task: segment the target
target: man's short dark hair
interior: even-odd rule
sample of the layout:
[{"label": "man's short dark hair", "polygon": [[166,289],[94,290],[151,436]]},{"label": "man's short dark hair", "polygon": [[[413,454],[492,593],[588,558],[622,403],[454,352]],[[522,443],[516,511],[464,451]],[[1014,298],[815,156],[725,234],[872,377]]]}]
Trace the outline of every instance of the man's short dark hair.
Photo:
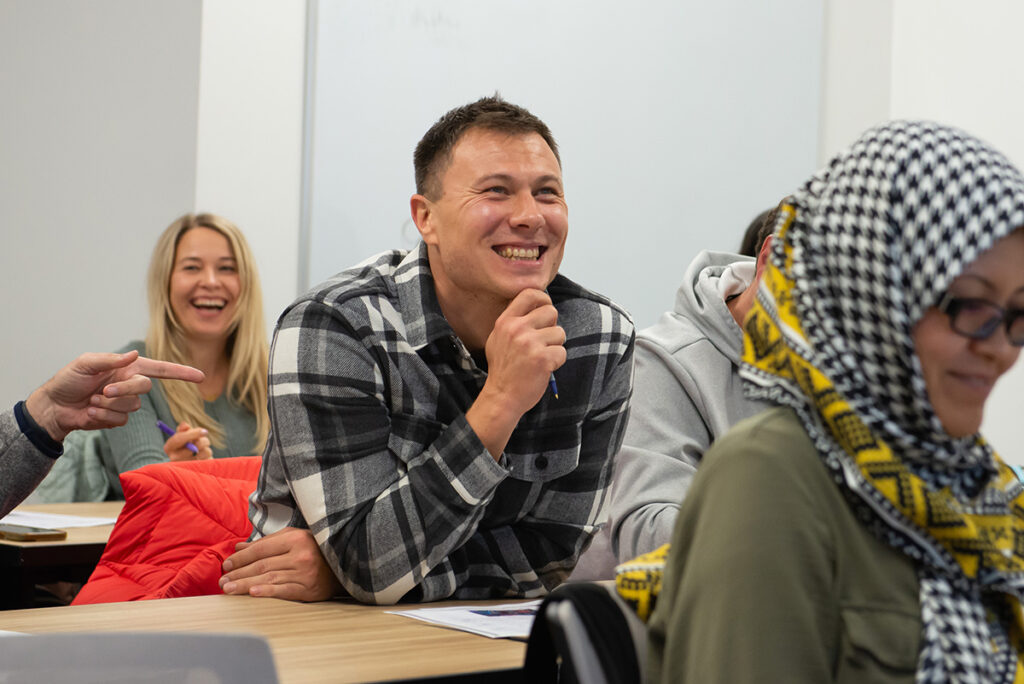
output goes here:
[{"label": "man's short dark hair", "polygon": [[432,199],[437,199],[441,193],[440,178],[450,162],[453,149],[462,136],[471,128],[480,128],[515,135],[535,133],[541,136],[553,152],[560,167],[560,159],[557,144],[546,124],[525,108],[509,103],[496,94],[451,110],[442,116],[427,132],[415,147],[414,161],[416,192]]},{"label": "man's short dark hair", "polygon": [[779,214],[779,207],[775,206],[760,213],[753,219],[746,230],[741,243],[739,254],[757,258],[765,241],[774,231]]}]

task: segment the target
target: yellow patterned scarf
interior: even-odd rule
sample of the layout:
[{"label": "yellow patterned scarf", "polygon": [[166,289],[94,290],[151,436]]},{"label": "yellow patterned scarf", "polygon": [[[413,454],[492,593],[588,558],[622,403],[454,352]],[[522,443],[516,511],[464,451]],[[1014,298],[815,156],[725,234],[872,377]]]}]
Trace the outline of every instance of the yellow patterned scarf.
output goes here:
[{"label": "yellow patterned scarf", "polygon": [[616,567],[616,588],[619,595],[636,613],[640,619],[646,622],[652,613],[661,590],[664,569],[671,545],[666,543],[654,551],[649,552]]}]

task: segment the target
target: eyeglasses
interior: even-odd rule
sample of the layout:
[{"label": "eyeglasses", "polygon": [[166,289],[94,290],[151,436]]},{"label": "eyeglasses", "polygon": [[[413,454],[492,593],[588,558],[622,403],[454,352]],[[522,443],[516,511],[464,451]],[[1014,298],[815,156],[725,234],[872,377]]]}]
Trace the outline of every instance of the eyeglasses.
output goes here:
[{"label": "eyeglasses", "polygon": [[974,339],[988,339],[1000,325],[1004,323],[1007,337],[1011,345],[1024,347],[1024,309],[1005,309],[987,300],[978,298],[957,298],[947,292],[936,307],[950,317],[951,328],[958,334]]}]

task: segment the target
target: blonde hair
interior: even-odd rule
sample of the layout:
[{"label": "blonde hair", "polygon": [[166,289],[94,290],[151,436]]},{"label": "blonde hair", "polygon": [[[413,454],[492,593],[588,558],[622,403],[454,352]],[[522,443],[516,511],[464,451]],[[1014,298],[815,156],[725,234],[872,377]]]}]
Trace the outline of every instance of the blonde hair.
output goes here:
[{"label": "blonde hair", "polygon": [[[183,329],[171,306],[169,290],[178,245],[185,232],[200,227],[215,230],[227,239],[236,262],[240,286],[239,301],[231,324],[226,350],[229,363],[229,372],[225,391],[231,400],[252,412],[256,417],[256,447],[253,453],[262,453],[269,430],[267,399],[268,346],[263,311],[262,295],[254,258],[242,232],[230,221],[213,213],[185,214],[173,222],[162,233],[155,246],[149,267],[147,283],[149,310],[149,326],[146,338],[146,353],[152,358],[186,364],[190,363]],[[208,429],[211,443],[219,448],[225,445],[224,427],[205,413],[203,399],[197,386],[191,383],[164,381],[161,386],[175,420]]]}]

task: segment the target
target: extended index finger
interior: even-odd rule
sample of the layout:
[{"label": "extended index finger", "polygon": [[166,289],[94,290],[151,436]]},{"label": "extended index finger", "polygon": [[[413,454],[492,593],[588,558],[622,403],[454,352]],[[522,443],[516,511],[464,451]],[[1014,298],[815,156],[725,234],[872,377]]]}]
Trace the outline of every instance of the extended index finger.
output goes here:
[{"label": "extended index finger", "polygon": [[205,377],[202,371],[192,367],[165,361],[155,360],[140,356],[136,361],[136,368],[138,373],[152,378],[184,380],[197,383],[202,381]]}]

